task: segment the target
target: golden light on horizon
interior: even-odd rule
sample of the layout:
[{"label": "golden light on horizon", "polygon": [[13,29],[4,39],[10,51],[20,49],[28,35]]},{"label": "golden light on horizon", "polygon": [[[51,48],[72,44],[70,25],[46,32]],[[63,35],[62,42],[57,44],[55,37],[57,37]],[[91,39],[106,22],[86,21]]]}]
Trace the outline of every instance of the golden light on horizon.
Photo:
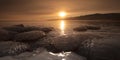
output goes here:
[{"label": "golden light on horizon", "polygon": [[68,14],[64,11],[60,11],[62,12],[59,12],[59,16],[62,18],[63,18]]}]

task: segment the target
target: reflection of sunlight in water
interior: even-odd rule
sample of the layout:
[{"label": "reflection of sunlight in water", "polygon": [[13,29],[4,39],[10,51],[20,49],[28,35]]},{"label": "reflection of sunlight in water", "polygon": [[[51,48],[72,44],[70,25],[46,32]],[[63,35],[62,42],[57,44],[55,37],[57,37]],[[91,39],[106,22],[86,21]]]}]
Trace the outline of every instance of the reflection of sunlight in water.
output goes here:
[{"label": "reflection of sunlight in water", "polygon": [[62,19],[60,23],[61,35],[65,35],[65,31],[64,33],[65,27],[65,21],[63,20]]},{"label": "reflection of sunlight in water", "polygon": [[62,60],[66,60],[64,57]]},{"label": "reflection of sunlight in water", "polygon": [[67,60],[64,58],[68,56],[72,53],[70,52],[68,52],[56,53],[49,52],[49,54],[50,54],[54,56],[62,57],[62,60]]}]

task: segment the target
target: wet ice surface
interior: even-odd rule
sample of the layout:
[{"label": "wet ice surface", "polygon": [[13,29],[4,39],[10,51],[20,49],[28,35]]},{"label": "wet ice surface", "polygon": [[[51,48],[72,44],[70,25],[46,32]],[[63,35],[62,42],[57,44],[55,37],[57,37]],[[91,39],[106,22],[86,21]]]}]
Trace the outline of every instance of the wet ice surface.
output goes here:
[{"label": "wet ice surface", "polygon": [[[63,29],[59,20],[59,22],[52,21],[48,21],[50,22],[45,22],[48,24],[41,23],[41,25],[52,27],[56,28],[55,29],[55,30],[50,32],[45,35],[47,36],[43,38],[38,40],[38,41],[31,44],[32,46],[31,48],[38,46],[37,47],[31,51],[26,51],[22,53],[15,55],[12,56],[10,55],[2,57],[0,57],[0,60],[41,60],[39,59],[44,60],[87,60],[85,59],[90,60],[120,60],[119,55],[120,57],[119,49],[120,51],[120,43],[119,45],[120,39],[120,24],[119,24],[120,22],[97,22],[85,21],[81,22],[77,21],[67,21],[63,23],[65,23],[64,30]],[[83,29],[84,26],[98,26],[102,29],[96,30],[92,30],[88,29],[85,31],[76,31],[72,30],[75,28],[79,28],[81,25]],[[23,23],[24,24],[28,26],[32,25],[33,26],[40,26],[39,23],[27,23],[29,24]],[[37,30],[39,30],[38,28]],[[51,25],[52,24],[54,25]]]},{"label": "wet ice surface", "polygon": [[[49,52],[45,50],[40,52],[39,51],[35,52],[26,52],[16,56],[11,56],[1,57],[0,60],[74,60],[72,59],[79,60],[86,60],[86,58],[78,55],[72,52],[68,52],[56,53]],[[38,54],[38,52],[39,52],[39,53]]]}]

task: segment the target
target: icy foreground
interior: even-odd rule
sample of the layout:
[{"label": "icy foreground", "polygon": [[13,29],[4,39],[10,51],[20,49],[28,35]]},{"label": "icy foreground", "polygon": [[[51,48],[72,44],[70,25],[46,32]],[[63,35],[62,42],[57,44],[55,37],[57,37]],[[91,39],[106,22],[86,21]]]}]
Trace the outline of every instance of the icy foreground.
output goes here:
[{"label": "icy foreground", "polygon": [[58,31],[52,27],[41,27],[29,26],[25,26],[22,24],[18,25],[14,25],[12,26],[2,27],[0,29],[0,60],[120,60],[119,55],[120,57],[120,51],[119,53],[120,47],[120,43],[119,45],[120,39],[120,30],[119,26],[114,26],[110,27],[102,26],[103,27],[97,26],[86,26],[78,27],[71,29],[74,30],[70,33],[63,35],[60,34],[59,31]]}]

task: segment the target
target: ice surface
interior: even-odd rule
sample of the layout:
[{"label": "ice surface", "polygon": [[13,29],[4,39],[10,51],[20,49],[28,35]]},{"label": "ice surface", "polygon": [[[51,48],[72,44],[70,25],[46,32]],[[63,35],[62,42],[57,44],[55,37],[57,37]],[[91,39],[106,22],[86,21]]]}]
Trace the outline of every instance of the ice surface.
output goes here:
[{"label": "ice surface", "polygon": [[[66,34],[62,35],[61,34],[61,30],[58,28],[60,27],[57,21],[57,24],[56,21],[50,21],[44,24],[42,21],[42,23],[38,22],[33,24],[34,23],[29,23],[28,22],[29,26],[16,25],[20,27],[20,30],[15,24],[15,27],[3,28],[0,29],[0,37],[1,41],[0,42],[0,46],[5,48],[0,48],[1,52],[5,52],[10,50],[9,49],[12,47],[14,52],[15,48],[14,50],[14,45],[15,47],[20,45],[15,43],[19,43],[24,45],[21,46],[23,47],[27,45],[30,48],[25,48],[29,50],[27,50],[18,54],[14,55],[10,55],[6,56],[3,54],[2,53],[3,57],[0,57],[0,60],[35,60],[39,59],[44,60],[87,60],[85,59],[92,60],[120,60],[119,55],[120,57],[119,49],[120,51],[120,43],[119,45],[120,39],[120,26],[119,22],[104,22],[98,21],[100,22],[90,21],[83,21],[85,22],[79,21],[66,21],[66,26],[64,32]],[[87,26],[87,30],[83,32],[84,31],[78,31],[74,31],[74,28],[78,28],[78,30],[80,26]],[[46,34],[45,37],[39,38],[37,37],[41,37],[41,34],[43,35],[42,33],[38,34],[40,33],[36,32],[35,31],[41,31]],[[34,42],[28,43],[24,42],[23,40],[29,41],[27,40],[29,40]],[[23,41],[21,42],[16,42],[14,41],[18,39],[20,39]],[[41,24],[43,26],[45,25],[45,27],[43,27],[37,26],[37,25]],[[10,41],[15,42],[13,43],[6,43]],[[19,49],[16,51],[19,52],[24,50],[22,50],[18,51]],[[55,27],[53,28],[48,28],[49,27]],[[82,28],[83,30],[83,27],[79,29],[81,30]],[[31,32],[33,33],[30,32],[33,31],[35,32],[36,33]],[[19,35],[21,36],[19,37],[15,37],[18,36]],[[56,30],[51,30],[54,29]],[[35,26],[33,26],[34,24]],[[46,27],[47,24],[47,28]],[[42,27],[42,31],[41,29]],[[28,33],[29,31],[30,33]],[[15,40],[13,39],[15,38]]]}]

